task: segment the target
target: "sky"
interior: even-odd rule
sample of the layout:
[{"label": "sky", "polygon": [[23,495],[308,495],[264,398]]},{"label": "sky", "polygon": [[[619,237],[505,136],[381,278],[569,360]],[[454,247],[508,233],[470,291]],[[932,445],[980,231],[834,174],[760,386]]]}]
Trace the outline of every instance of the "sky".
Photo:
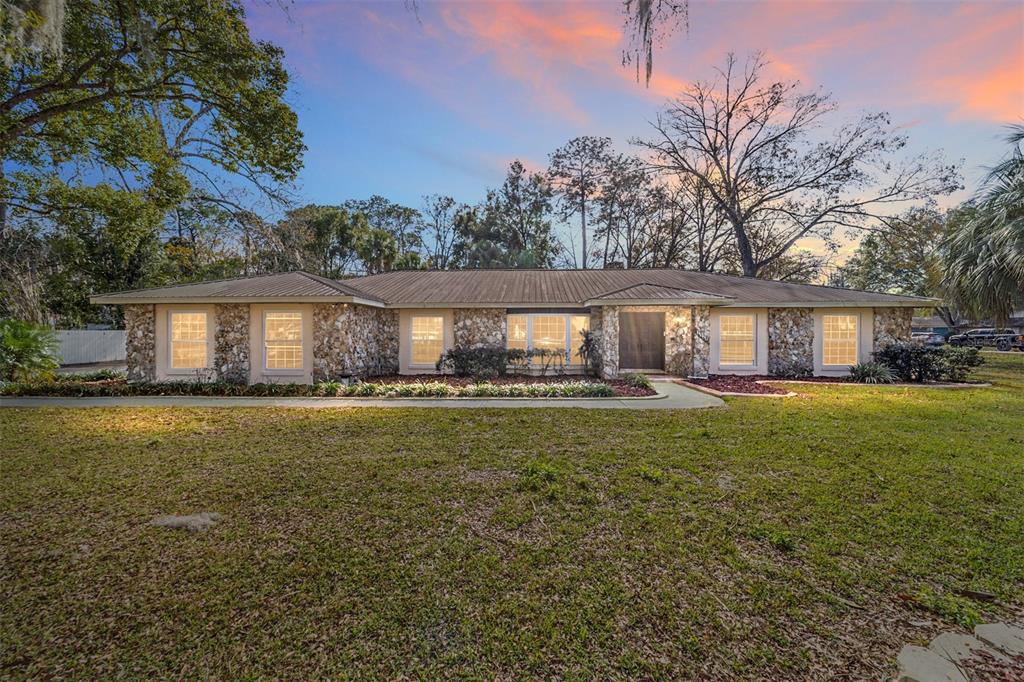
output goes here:
[{"label": "sky", "polygon": [[[770,60],[769,77],[832,93],[840,108],[832,120],[838,125],[866,112],[886,111],[910,138],[905,154],[942,150],[951,161],[962,161],[966,189],[939,202],[948,207],[969,197],[988,167],[1006,153],[1005,124],[1024,121],[1024,2],[690,2],[688,22],[656,46],[651,83],[637,82],[635,71],[620,65],[625,36],[621,0],[505,2],[495,0],[419,1],[412,10],[402,0],[373,2],[298,0],[283,10],[277,2],[254,0],[246,7],[252,35],[281,46],[293,81],[289,96],[308,148],[298,186],[299,201],[329,204],[378,194],[418,208],[427,194],[446,194],[471,204],[502,182],[509,163],[518,157],[529,169],[545,169],[549,153],[580,134],[609,136],[620,151],[630,151],[629,138],[649,136],[651,119],[690,81],[711,79],[730,51],[742,59],[759,50]],[[847,257],[855,245],[848,239],[837,260]],[[801,245],[815,251],[820,247],[812,240]]]}]

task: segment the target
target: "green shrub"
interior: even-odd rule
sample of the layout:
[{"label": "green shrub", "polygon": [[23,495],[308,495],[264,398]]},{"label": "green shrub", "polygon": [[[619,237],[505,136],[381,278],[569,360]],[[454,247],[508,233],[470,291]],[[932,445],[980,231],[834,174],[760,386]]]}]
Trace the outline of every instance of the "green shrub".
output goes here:
[{"label": "green shrub", "polygon": [[627,373],[621,378],[630,386],[636,388],[649,389],[653,389],[654,387],[653,383],[646,375],[638,373]]},{"label": "green shrub", "polygon": [[598,376],[601,364],[601,359],[599,341],[599,336],[595,331],[587,329],[582,331],[582,340],[577,352],[582,359],[584,363],[585,372],[593,376]]},{"label": "green shrub", "polygon": [[52,372],[59,366],[58,345],[55,335],[49,328],[17,320],[0,320],[0,380],[11,381],[29,381],[52,376]]},{"label": "green shrub", "polygon": [[505,375],[508,367],[508,350],[504,348],[495,346],[466,347],[457,346],[444,352],[436,364],[436,370],[449,372],[458,377],[471,377],[479,380],[492,378]]},{"label": "green shrub", "polygon": [[940,349],[939,364],[942,375],[945,380],[960,382],[967,380],[974,369],[984,363],[984,358],[980,355],[978,347],[963,347],[945,346]]},{"label": "green shrub", "polygon": [[899,380],[909,382],[917,382],[934,381],[941,378],[941,370],[939,364],[939,351],[933,348],[914,343],[894,343],[872,353],[875,361],[889,367]]},{"label": "green shrub", "polygon": [[55,377],[57,381],[64,382],[88,382],[103,381],[126,380],[127,376],[125,372],[108,368],[98,370],[83,372],[75,372],[59,374]]},{"label": "green shrub", "polygon": [[914,343],[896,343],[876,351],[873,355],[876,361],[889,367],[900,380],[911,382],[940,381],[965,381],[973,369],[983,363],[983,359],[976,348],[959,348],[951,347],[933,348]]},{"label": "green shrub", "polygon": [[851,376],[856,382],[868,384],[886,384],[893,383],[896,377],[889,367],[878,362],[872,361],[855,364],[850,369]]}]

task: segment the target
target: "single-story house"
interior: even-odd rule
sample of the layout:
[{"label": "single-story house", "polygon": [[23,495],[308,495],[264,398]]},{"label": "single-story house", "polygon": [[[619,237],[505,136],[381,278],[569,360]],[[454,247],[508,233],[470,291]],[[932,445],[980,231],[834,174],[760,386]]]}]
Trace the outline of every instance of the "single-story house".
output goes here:
[{"label": "single-story house", "polygon": [[310,382],[354,376],[433,373],[440,354],[451,347],[493,346],[561,352],[566,373],[582,371],[579,349],[582,331],[590,329],[598,336],[603,376],[611,378],[628,371],[665,372],[686,377],[713,374],[787,375],[796,372],[843,376],[854,363],[868,360],[875,348],[910,337],[912,308],[935,304],[929,299],[669,269],[519,270],[399,271],[339,280],[298,272],[154,288],[93,296],[92,303],[124,305],[129,379],[139,381],[200,378],[252,382]]}]

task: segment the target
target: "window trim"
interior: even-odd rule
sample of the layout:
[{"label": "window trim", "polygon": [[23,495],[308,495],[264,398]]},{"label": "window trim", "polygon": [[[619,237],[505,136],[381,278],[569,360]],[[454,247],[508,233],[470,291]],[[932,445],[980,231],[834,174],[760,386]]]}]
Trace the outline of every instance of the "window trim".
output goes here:
[{"label": "window trim", "polygon": [[[565,328],[565,354],[563,358],[563,368],[584,368],[584,363],[573,363],[577,348],[572,345],[572,317],[587,317],[587,329],[590,330],[591,316],[589,311],[565,312],[548,312],[544,311],[528,312],[513,312],[507,311],[505,316],[506,330],[506,340],[505,347],[509,350],[508,321],[509,316],[518,316],[526,318],[526,351],[534,350],[533,341],[534,317],[563,317]],[[533,367],[537,364],[531,359],[529,366]]]},{"label": "window trim", "polygon": [[[305,332],[305,313],[302,309],[282,308],[269,308],[263,310],[261,314],[261,339],[262,351],[261,374],[267,375],[290,376],[300,376],[306,374],[307,354]],[[297,313],[299,317],[299,326],[300,332],[299,343],[301,354],[301,366],[297,368],[269,368],[267,364],[267,315],[279,313]]]},{"label": "window trim", "polygon": [[436,361],[433,363],[419,363],[414,361],[414,351],[413,328],[415,319],[437,319],[441,321],[441,352],[438,357],[439,360],[447,349],[446,338],[446,317],[442,314],[411,314],[408,319],[408,347],[409,351],[408,358],[408,367],[411,369],[436,369]]},{"label": "window trim", "polygon": [[[821,368],[828,371],[847,370],[860,362],[861,350],[861,315],[857,313],[835,312],[822,312],[820,317],[821,321],[821,342],[820,346],[821,350]],[[826,354],[826,319],[830,317],[846,317],[854,319],[854,329],[853,333],[854,341],[854,362],[847,364],[829,364],[825,362]]]},{"label": "window trim", "polygon": [[[758,315],[752,312],[748,313],[724,313],[718,314],[718,367],[722,369],[737,370],[735,369],[748,370],[756,370],[758,366]],[[751,339],[752,343],[751,352],[751,362],[745,364],[724,362],[722,358],[722,350],[724,338],[722,331],[722,321],[728,317],[741,317],[748,318],[751,323]]]},{"label": "window trim", "polygon": [[[167,309],[166,325],[167,347],[165,374],[170,375],[193,375],[199,372],[209,371],[212,367],[210,339],[210,314],[207,310],[196,308],[172,308]],[[173,333],[173,316],[178,314],[202,314],[204,318],[204,323],[206,330],[206,337],[204,341],[205,351],[204,365],[200,367],[181,368],[173,366],[173,350],[174,346]]]}]

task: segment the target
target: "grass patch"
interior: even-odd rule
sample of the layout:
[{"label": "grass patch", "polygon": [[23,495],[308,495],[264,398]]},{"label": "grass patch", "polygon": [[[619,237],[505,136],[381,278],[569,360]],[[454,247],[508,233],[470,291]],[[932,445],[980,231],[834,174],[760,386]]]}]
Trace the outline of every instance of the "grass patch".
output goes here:
[{"label": "grass patch", "polygon": [[[1004,604],[1024,603],[1024,354],[989,354],[978,376],[994,387],[953,390],[897,387],[802,385],[799,396],[782,401],[730,400],[729,409],[701,411],[324,409],[1,409],[0,428],[0,677],[396,678],[405,677],[720,678],[888,678],[900,645],[1005,614],[1001,606],[958,597],[958,589],[992,593]],[[221,513],[221,521],[202,533],[187,533],[148,524],[156,516],[205,512]]]}]

